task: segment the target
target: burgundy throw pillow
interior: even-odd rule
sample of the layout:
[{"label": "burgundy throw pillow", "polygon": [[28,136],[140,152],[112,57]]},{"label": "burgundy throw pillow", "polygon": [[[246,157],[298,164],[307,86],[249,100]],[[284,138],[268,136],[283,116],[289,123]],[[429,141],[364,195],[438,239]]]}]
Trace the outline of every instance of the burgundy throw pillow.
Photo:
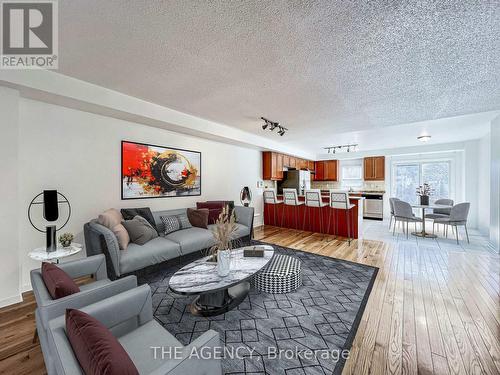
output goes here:
[{"label": "burgundy throw pillow", "polygon": [[85,374],[88,375],[138,375],[139,373],[134,364],[120,343],[106,327],[96,319],[89,315],[81,311],[74,309],[66,309],[66,332],[76,357]]},{"label": "burgundy throw pillow", "polygon": [[215,224],[220,214],[225,206],[228,205],[230,208],[230,212],[232,211],[231,206],[234,208],[234,203],[229,201],[208,201],[204,202],[197,202],[197,209],[201,209],[205,208],[209,209],[209,216],[208,223],[211,224]]},{"label": "burgundy throw pillow", "polygon": [[78,285],[61,269],[52,263],[42,262],[41,272],[43,281],[49,293],[53,299],[57,299],[76,293],[80,292]]},{"label": "burgundy throw pillow", "polygon": [[188,207],[187,212],[188,219],[192,226],[206,229],[208,228],[209,218],[209,209],[204,208],[202,209],[195,209],[189,208]]}]

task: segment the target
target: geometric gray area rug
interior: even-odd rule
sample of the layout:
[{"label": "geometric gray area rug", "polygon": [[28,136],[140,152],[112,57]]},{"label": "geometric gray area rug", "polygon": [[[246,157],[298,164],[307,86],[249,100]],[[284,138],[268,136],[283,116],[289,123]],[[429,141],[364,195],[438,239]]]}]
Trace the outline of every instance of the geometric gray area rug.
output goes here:
[{"label": "geometric gray area rug", "polygon": [[183,264],[160,267],[152,272],[139,276],[139,283],[148,283],[152,290],[154,318],[159,322],[185,346],[209,329],[219,332],[226,354],[222,361],[224,374],[269,374],[273,375],[324,374],[340,374],[348,355],[378,270],[374,267],[272,245],[277,253],[294,256],[302,261],[303,285],[294,292],[286,294],[270,294],[259,292],[252,287],[247,298],[235,309],[219,316],[211,317],[197,317],[190,314],[188,306],[195,296],[179,296],[168,290],[168,280]]}]

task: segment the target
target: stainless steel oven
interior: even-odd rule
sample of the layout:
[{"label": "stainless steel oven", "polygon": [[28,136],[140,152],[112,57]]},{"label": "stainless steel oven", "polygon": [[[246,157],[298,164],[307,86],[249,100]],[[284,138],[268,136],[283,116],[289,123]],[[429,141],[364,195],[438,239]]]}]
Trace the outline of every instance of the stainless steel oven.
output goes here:
[{"label": "stainless steel oven", "polygon": [[383,220],[383,194],[373,193],[366,193],[361,195],[364,197],[363,212],[363,219]]}]

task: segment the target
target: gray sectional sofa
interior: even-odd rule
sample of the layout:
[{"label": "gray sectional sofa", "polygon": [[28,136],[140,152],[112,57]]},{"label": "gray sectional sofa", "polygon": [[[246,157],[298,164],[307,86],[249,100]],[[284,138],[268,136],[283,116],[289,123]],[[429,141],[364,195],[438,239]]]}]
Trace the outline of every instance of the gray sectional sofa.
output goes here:
[{"label": "gray sectional sofa", "polygon": [[[209,225],[207,229],[193,227],[181,230],[165,235],[163,225],[160,217],[185,213],[187,209],[152,211],[159,236],[143,245],[130,243],[126,250],[120,250],[117,239],[113,232],[100,224],[94,219],[84,225],[84,232],[87,256],[104,253],[108,264],[108,273],[112,279],[167,261],[202,250],[209,248],[214,244],[211,228],[216,224]],[[235,239],[244,245],[250,241],[253,225],[254,209],[250,207],[236,206],[234,210],[238,226]]]}]

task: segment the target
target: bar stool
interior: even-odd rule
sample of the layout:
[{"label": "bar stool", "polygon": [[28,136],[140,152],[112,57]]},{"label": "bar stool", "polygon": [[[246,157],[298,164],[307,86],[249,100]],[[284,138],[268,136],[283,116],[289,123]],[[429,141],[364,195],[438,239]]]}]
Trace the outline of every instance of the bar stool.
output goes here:
[{"label": "bar stool", "polygon": [[322,208],[328,205],[322,201],[320,189],[310,189],[305,191],[305,206],[306,204],[304,215],[304,223],[303,228],[305,228],[306,218],[308,212],[309,214],[309,220],[311,219],[310,214],[310,208],[318,208],[319,210],[320,233],[323,233],[323,221]]},{"label": "bar stool", "polygon": [[[273,205],[273,221],[272,225],[276,226],[276,205],[281,204],[284,202],[282,200],[278,200],[277,197],[275,190],[269,189],[268,190],[264,190],[263,195],[264,199],[264,203],[269,205]],[[269,213],[269,208],[268,210],[268,215]]]},{"label": "bar stool", "polygon": [[300,202],[298,199],[297,189],[288,188],[284,188],[283,191],[284,203],[285,207],[283,207],[282,224],[284,219],[286,206],[294,206],[295,225],[295,229],[298,229],[298,206],[300,206],[304,204],[304,202]]},{"label": "bar stool", "polygon": [[330,206],[331,210],[329,217],[329,229],[330,227],[330,223],[331,215],[335,214],[334,222],[335,230],[335,236],[338,237],[338,225],[337,210],[345,210],[345,215],[346,219],[348,240],[349,246],[351,242],[351,230],[350,211],[355,205],[350,203],[348,191],[342,191],[329,189]]}]

